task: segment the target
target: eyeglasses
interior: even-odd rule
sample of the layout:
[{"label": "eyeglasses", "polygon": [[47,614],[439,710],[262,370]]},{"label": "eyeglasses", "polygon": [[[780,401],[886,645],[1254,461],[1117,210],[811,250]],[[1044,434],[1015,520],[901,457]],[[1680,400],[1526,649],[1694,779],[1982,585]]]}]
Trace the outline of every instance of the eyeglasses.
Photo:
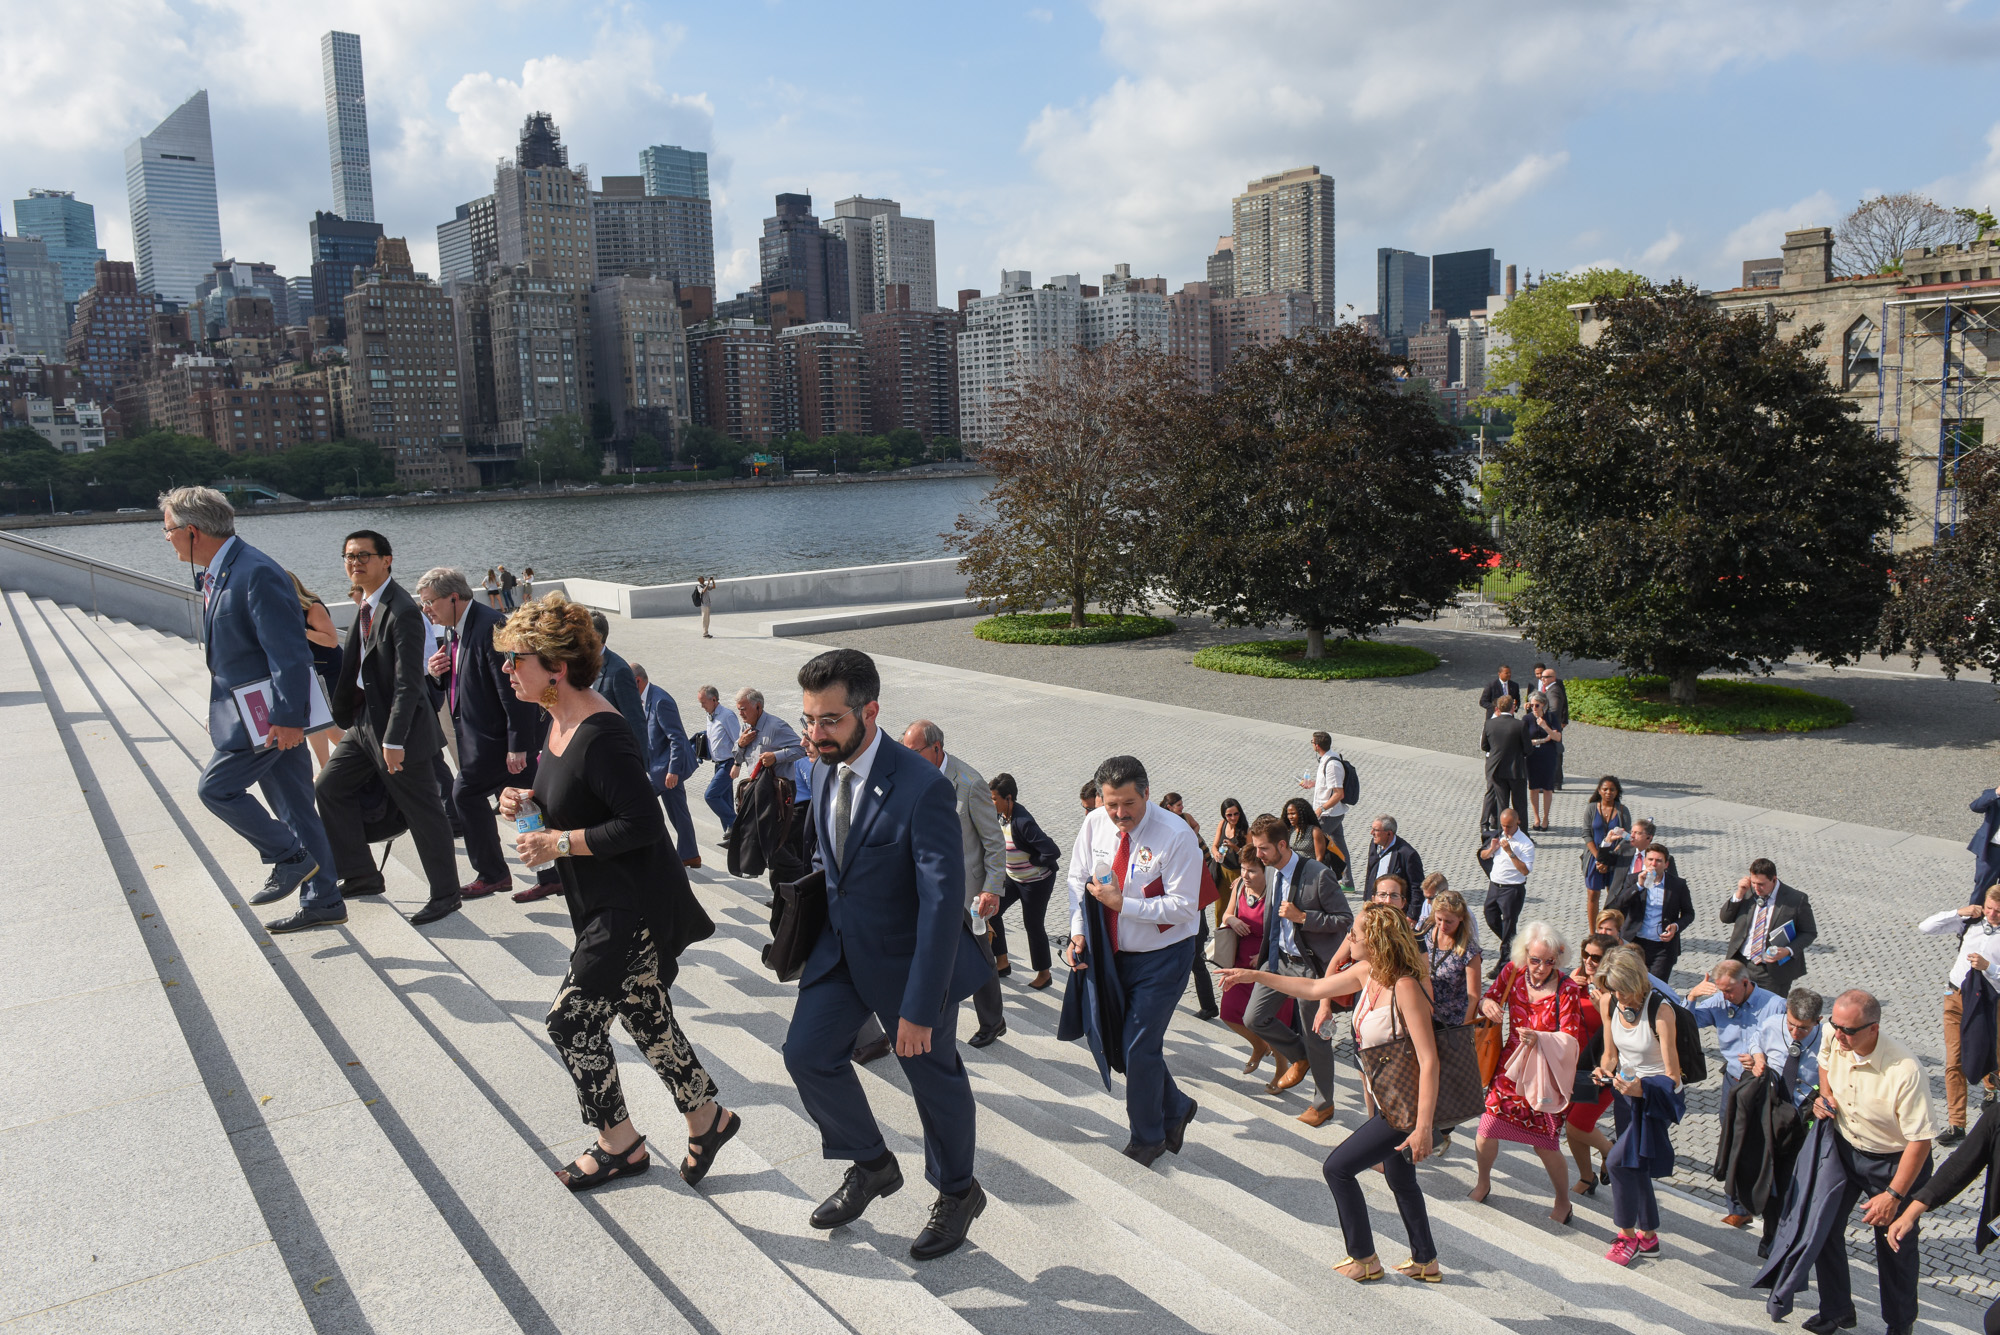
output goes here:
[{"label": "eyeglasses", "polygon": [[801,715],[798,720],[802,732],[809,734],[816,731],[830,732],[844,720],[853,714],[855,710],[851,708],[836,715],[819,716]]},{"label": "eyeglasses", "polygon": [[1593,965],[1601,963],[1604,958],[1603,953],[1598,953],[1584,952],[1583,959],[1587,965]]},{"label": "eyeglasses", "polygon": [[342,557],[343,563],[347,565],[364,565],[371,560],[380,558],[382,554],[374,552],[365,552],[361,553],[344,553]]},{"label": "eyeglasses", "polygon": [[501,651],[500,656],[504,668],[510,669],[514,667],[519,659],[526,655],[521,651]]},{"label": "eyeglasses", "polygon": [[1537,956],[1530,954],[1527,959],[1530,964],[1537,965],[1544,967],[1554,967],[1556,961],[1553,957]]},{"label": "eyeglasses", "polygon": [[161,530],[163,535],[171,537],[179,531],[188,527],[186,523],[164,524]]},{"label": "eyeglasses", "polygon": [[1833,1029],[1850,1038],[1856,1037],[1863,1032],[1878,1025],[1879,1021],[1851,1027],[1832,1024]]}]

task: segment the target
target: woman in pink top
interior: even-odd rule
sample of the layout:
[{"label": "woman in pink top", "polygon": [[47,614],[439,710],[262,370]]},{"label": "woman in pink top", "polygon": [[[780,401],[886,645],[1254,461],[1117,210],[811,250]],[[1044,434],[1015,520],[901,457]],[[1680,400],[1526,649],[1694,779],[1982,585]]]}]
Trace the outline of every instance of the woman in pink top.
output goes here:
[{"label": "woman in pink top", "polygon": [[[1218,930],[1232,932],[1239,938],[1239,958],[1252,959],[1264,935],[1267,906],[1265,868],[1255,855],[1254,845],[1247,845],[1241,854],[1240,873]],[[1220,999],[1220,1017],[1223,1023],[1250,1043],[1252,1055],[1243,1068],[1245,1073],[1256,1072],[1273,1049],[1245,1025],[1244,1016],[1252,986],[1248,983],[1226,988]],[[1279,1023],[1290,1026],[1295,1003],[1287,1002],[1278,1016]]]},{"label": "woman in pink top", "polygon": [[1476,1145],[1477,1179],[1469,1197],[1483,1203],[1490,1190],[1490,1172],[1502,1140],[1525,1144],[1536,1152],[1549,1176],[1555,1196],[1550,1218],[1559,1225],[1571,1222],[1568,1172],[1557,1142],[1564,1124],[1564,1111],[1542,1112],[1528,1105],[1504,1070],[1520,1044],[1536,1042],[1540,1033],[1563,1033],[1575,1040],[1579,1048],[1586,1038],[1584,1012],[1592,1006],[1586,992],[1561,969],[1569,954],[1565,940],[1546,923],[1536,922],[1522,926],[1510,961],[1488,988],[1480,1012],[1495,1024],[1505,1018],[1510,1030],[1480,1123]]},{"label": "woman in pink top", "polygon": [[1375,1252],[1371,1222],[1358,1177],[1379,1165],[1395,1198],[1411,1249],[1411,1257],[1396,1268],[1399,1274],[1424,1283],[1442,1281],[1424,1196],[1413,1166],[1431,1154],[1440,1069],[1433,1027],[1427,963],[1406,915],[1399,907],[1371,903],[1362,907],[1351,940],[1353,964],[1328,978],[1301,978],[1247,970],[1224,970],[1222,985],[1261,984],[1305,1001],[1362,993],[1352,1018],[1357,1049],[1373,1047],[1407,1034],[1420,1067],[1416,1125],[1407,1133],[1392,1127],[1377,1108],[1372,1090],[1366,1090],[1370,1118],[1331,1151],[1322,1170],[1334,1198],[1349,1256],[1336,1265],[1341,1274],[1360,1283],[1379,1281],[1386,1273]]}]

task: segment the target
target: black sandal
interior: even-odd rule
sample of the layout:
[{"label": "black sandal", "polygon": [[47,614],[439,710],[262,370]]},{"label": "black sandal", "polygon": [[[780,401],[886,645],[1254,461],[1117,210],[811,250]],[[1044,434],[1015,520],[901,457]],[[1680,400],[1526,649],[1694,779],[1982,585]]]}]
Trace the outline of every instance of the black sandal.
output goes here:
[{"label": "black sandal", "polygon": [[690,1162],[684,1162],[680,1169],[681,1178],[690,1186],[698,1185],[710,1169],[720,1148],[736,1135],[741,1125],[741,1117],[732,1110],[724,1109],[707,1132],[689,1138],[688,1151]]},{"label": "black sandal", "polygon": [[[589,1190],[622,1176],[643,1174],[651,1168],[650,1154],[645,1153],[645,1142],[643,1136],[621,1152],[613,1152],[599,1144],[583,1152],[566,1168],[556,1170],[557,1175],[572,1192]],[[597,1171],[584,1173],[577,1164],[585,1154],[598,1160]],[[630,1162],[629,1158],[635,1151],[645,1155],[636,1162]]]}]

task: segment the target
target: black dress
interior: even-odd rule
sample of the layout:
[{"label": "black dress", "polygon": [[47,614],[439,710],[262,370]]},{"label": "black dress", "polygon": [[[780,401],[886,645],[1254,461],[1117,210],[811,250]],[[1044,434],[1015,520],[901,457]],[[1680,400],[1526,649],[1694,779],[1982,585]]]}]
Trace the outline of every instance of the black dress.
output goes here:
[{"label": "black dress", "polygon": [[1547,740],[1548,730],[1540,720],[1531,716],[1527,722],[1526,730],[1529,747],[1527,763],[1527,786],[1534,790],[1552,790],[1557,787],[1560,770],[1559,743]]}]

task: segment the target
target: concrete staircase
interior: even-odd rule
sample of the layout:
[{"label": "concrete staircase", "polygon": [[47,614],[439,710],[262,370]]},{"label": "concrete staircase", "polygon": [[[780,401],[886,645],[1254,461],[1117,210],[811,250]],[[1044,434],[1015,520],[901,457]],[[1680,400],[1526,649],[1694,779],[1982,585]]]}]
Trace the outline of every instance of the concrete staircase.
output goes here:
[{"label": "concrete staircase", "polygon": [[[347,927],[271,939],[243,899],[264,877],[254,853],[203,809],[194,789],[205,758],[207,678],[200,650],[186,641],[12,593],[0,605],[0,747],[17,816],[16,875],[0,903],[0,1043],[9,1071],[0,1117],[0,1327],[60,1331],[691,1331],[714,1335],[766,1332],[1309,1332],[1356,1322],[1410,1332],[1698,1331],[1766,1328],[1750,1236],[1718,1228],[1709,1205],[1669,1195],[1663,1259],[1626,1272],[1607,1264],[1609,1194],[1580,1199],[1569,1228],[1547,1221],[1547,1181],[1531,1155],[1503,1152],[1490,1203],[1469,1204],[1470,1137],[1423,1174],[1447,1283],[1353,1285],[1330,1270],[1344,1252],[1318,1161],[1359,1114],[1347,1071],[1340,1117],[1317,1133],[1293,1120],[1303,1101],[1265,1096],[1232,1035],[1183,1011],[1168,1045],[1175,1071],[1203,1106],[1183,1153],[1147,1171],[1123,1158],[1123,1097],[1106,1094],[1083,1047],[1054,1040],[1059,994],[1007,986],[1008,1037],[968,1058],[979,1100],[979,1174],[992,1202],[960,1254],[919,1268],[905,1254],[928,1209],[916,1113],[893,1061],[861,1075],[912,1187],[830,1237],[806,1227],[808,1211],[838,1181],[781,1065],[793,991],[762,970],[763,889],[708,869],[692,873],[719,931],[684,957],[674,997],[684,1026],[745,1126],[698,1193],[674,1177],[682,1124],[661,1084],[619,1033],[625,1089],[662,1172],[574,1197],[550,1173],[590,1137],[541,1026],[571,944],[560,900],[525,906],[497,896],[420,933],[403,916],[425,898],[413,856],[397,844],[385,899],[352,904]],[[1925,1330],[1977,1331],[1978,1308],[1927,1289]],[[1367,1186],[1384,1259],[1406,1255],[1391,1197],[1377,1181]]]}]

